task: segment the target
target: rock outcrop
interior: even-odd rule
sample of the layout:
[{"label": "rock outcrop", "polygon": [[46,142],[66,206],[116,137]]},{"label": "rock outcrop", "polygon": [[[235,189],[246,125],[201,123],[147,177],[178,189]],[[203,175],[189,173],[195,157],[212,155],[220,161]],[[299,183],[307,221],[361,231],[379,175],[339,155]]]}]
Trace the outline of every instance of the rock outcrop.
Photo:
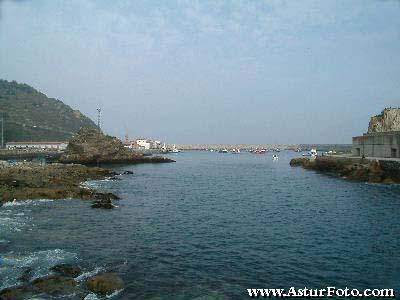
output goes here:
[{"label": "rock outcrop", "polygon": [[93,201],[93,202],[91,206],[93,208],[112,209],[116,207],[112,202],[110,199],[103,199],[101,200],[97,200]]},{"label": "rock outcrop", "polygon": [[97,180],[106,178],[114,174],[111,170],[100,168],[74,164],[53,164],[43,165],[32,163],[19,163],[15,164],[2,164],[0,167],[0,202],[5,201],[32,199],[63,199],[67,198],[90,199],[108,199],[113,200],[119,197],[109,193],[101,193],[81,186],[81,183],[88,180]]},{"label": "rock outcrop", "polygon": [[66,163],[77,163],[89,165],[104,164],[114,164],[127,163],[131,164],[136,163],[153,163],[174,162],[173,160],[162,157],[145,157],[141,154],[133,152],[125,148],[120,140],[114,137],[103,134],[100,130],[91,128],[81,128],[77,134],[72,137],[64,154],[59,158],[59,162]]},{"label": "rock outcrop", "polygon": [[87,281],[87,286],[89,290],[97,294],[104,295],[109,295],[115,292],[124,288],[124,283],[122,279],[115,273],[105,273],[96,275],[91,278]]},{"label": "rock outcrop", "polygon": [[368,133],[385,132],[396,131],[400,131],[400,108],[387,108],[383,110],[381,114],[376,116],[372,117],[369,124]]},{"label": "rock outcrop", "polygon": [[361,181],[375,183],[400,183],[400,162],[385,160],[374,160],[354,158],[335,157],[324,156],[326,157],[318,157],[314,159],[306,158],[295,158],[290,161],[290,165],[294,167],[297,166],[301,166],[304,168],[324,172],[333,173],[351,180]]},{"label": "rock outcrop", "polygon": [[37,278],[31,281],[23,281],[21,285],[7,288],[0,291],[0,300],[47,299],[98,299],[96,294],[101,297],[112,294],[124,288],[124,282],[115,272],[107,272],[91,276],[85,281],[79,281],[74,278],[83,273],[81,269],[78,265],[63,264],[55,266],[50,270],[55,273],[43,277]]},{"label": "rock outcrop", "polygon": [[82,272],[81,268],[79,266],[68,264],[59,264],[61,265],[56,265],[50,269],[58,274],[65,276],[73,277],[74,278],[80,275]]},{"label": "rock outcrop", "polygon": [[77,292],[78,290],[77,286],[77,282],[72,278],[64,276],[54,275],[49,275],[51,276],[36,279],[31,283],[31,287],[35,290],[41,293],[45,293],[49,295],[59,295],[72,294]]}]

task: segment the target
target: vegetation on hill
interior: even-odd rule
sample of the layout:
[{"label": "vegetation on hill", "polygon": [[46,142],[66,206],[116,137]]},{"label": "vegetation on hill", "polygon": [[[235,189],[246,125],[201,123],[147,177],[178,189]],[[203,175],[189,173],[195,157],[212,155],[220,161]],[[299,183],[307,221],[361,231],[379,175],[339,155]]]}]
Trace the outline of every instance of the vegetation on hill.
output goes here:
[{"label": "vegetation on hill", "polygon": [[14,81],[10,82],[5,80],[0,80],[0,117],[4,116],[4,134],[5,142],[10,141],[62,141],[67,140],[82,127],[86,127],[97,128],[96,124],[90,119],[77,110],[73,109],[59,100],[48,97],[28,85],[18,83]]}]

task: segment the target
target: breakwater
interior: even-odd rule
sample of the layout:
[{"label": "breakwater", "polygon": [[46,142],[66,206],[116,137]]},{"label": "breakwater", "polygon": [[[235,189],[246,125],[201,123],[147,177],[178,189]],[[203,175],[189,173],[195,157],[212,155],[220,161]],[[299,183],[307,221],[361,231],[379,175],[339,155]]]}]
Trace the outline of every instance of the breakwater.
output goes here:
[{"label": "breakwater", "polygon": [[304,157],[298,158],[293,158],[290,162],[290,166],[301,166],[306,169],[317,170],[315,171],[335,173],[340,176],[353,180],[375,183],[400,183],[400,160],[363,158],[355,157],[331,156],[321,156],[323,157],[309,158]]}]

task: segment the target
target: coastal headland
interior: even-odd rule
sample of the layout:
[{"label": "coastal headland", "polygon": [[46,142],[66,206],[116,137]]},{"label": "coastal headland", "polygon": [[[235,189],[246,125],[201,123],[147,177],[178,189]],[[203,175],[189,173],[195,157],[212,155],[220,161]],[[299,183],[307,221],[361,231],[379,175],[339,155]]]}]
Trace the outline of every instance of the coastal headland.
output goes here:
[{"label": "coastal headland", "polygon": [[305,157],[295,158],[290,161],[290,165],[293,167],[300,166],[306,169],[335,174],[351,180],[375,183],[400,183],[400,159],[374,158],[365,158],[346,156],[318,156],[313,158]]},{"label": "coastal headland", "polygon": [[82,183],[89,180],[99,180],[117,175],[112,169],[95,167],[107,165],[149,163],[165,163],[174,161],[168,158],[160,157],[146,157],[141,154],[132,152],[124,148],[121,141],[114,137],[106,135],[96,128],[82,128],[70,141],[65,152],[49,159],[50,163],[42,164],[31,162],[23,162],[11,163],[5,162],[0,165],[0,202],[31,199],[56,199],[75,198],[87,200],[96,200],[92,207],[113,208],[111,200],[120,199],[116,194],[99,192],[83,186]]}]

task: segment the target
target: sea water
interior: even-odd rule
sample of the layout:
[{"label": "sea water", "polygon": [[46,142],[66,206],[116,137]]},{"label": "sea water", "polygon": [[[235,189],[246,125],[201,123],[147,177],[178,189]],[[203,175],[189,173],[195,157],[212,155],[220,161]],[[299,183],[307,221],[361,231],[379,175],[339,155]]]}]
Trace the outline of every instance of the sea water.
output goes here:
[{"label": "sea water", "polygon": [[324,288],[328,286],[359,288],[398,288],[400,281],[400,186],[361,183],[289,166],[289,161],[297,153],[280,151],[279,160],[273,161],[272,154],[258,155],[243,153],[235,155],[205,152],[185,152],[170,156],[177,162],[169,164],[149,164],[121,167],[120,170],[132,170],[135,174],[120,176],[121,180],[88,182],[89,186],[113,192],[121,196],[117,209],[110,210],[92,209],[89,202],[80,200],[28,201],[7,204],[0,208],[0,288],[19,284],[18,279],[27,268],[32,269],[32,279],[49,274],[52,266],[62,263],[73,263],[81,265],[85,272],[77,281],[102,271],[115,271],[123,278],[126,288],[113,299],[248,299],[247,288]]}]

